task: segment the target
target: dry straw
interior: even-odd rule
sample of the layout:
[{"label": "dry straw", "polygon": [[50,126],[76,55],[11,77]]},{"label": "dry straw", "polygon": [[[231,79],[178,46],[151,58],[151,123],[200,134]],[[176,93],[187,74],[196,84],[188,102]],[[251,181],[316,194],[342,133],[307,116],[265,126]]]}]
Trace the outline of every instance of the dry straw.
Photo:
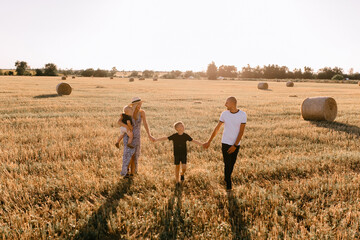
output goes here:
[{"label": "dry straw", "polygon": [[294,83],[292,81],[288,81],[286,84],[287,87],[294,87]]},{"label": "dry straw", "polygon": [[130,78],[129,81],[130,82],[134,82],[134,78]]},{"label": "dry straw", "polygon": [[264,90],[268,89],[268,83],[264,82],[260,82],[259,84],[258,82],[258,89],[263,89]]},{"label": "dry straw", "polygon": [[70,95],[72,91],[72,89],[70,85],[66,83],[60,83],[56,86],[56,90],[59,95]]},{"label": "dry straw", "polygon": [[301,106],[301,113],[304,120],[309,120],[328,121],[330,122],[334,121],[337,115],[337,104],[335,100],[331,97],[311,97],[313,98],[308,98],[304,100]]},{"label": "dry straw", "polygon": [[61,80],[62,78],[62,80],[66,80],[66,76],[62,76]]}]

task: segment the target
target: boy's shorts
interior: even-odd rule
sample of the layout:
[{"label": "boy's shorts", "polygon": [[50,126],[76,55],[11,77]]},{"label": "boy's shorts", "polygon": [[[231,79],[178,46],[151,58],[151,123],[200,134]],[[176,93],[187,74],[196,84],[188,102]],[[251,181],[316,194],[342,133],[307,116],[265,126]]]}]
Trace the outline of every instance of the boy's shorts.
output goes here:
[{"label": "boy's shorts", "polygon": [[187,162],[187,155],[175,155],[174,158],[174,163],[175,165],[179,165],[181,161],[182,164],[186,164]]}]

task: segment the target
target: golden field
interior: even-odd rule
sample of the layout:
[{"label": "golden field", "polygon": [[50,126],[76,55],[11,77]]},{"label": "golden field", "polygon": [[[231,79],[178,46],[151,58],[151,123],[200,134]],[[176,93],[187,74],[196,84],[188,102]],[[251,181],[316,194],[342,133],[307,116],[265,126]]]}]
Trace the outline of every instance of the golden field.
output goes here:
[{"label": "golden field", "polygon": [[[167,80],[159,79],[158,83],[150,80],[130,82],[126,79],[92,78],[76,78],[66,80],[74,89],[70,96],[57,96],[55,89],[61,77],[2,77],[0,79],[0,238],[5,239],[242,239],[351,239],[360,238],[360,149],[360,86],[353,84],[342,84],[297,82],[293,88],[287,88],[284,82],[269,82],[269,91],[257,90],[257,82],[251,81]],[[187,133],[195,139],[204,142],[209,138],[224,108],[225,98],[231,95],[237,97],[239,108],[247,112],[248,120],[240,151],[233,174],[234,195],[230,198],[226,194],[223,179],[223,167],[221,151],[221,131],[207,150],[189,143],[188,168],[184,184],[180,189],[175,188],[172,146],[170,142],[151,143],[142,128],[142,150],[138,175],[131,180],[120,178],[122,149],[118,149],[114,146],[118,133],[117,121],[124,105],[128,104],[133,96],[139,96],[145,101],[143,105],[152,135],[156,137],[168,136],[174,132],[173,123],[180,120],[185,123]],[[305,97],[332,96],[338,103],[338,115],[334,123],[303,121],[300,114],[300,106]]]}]

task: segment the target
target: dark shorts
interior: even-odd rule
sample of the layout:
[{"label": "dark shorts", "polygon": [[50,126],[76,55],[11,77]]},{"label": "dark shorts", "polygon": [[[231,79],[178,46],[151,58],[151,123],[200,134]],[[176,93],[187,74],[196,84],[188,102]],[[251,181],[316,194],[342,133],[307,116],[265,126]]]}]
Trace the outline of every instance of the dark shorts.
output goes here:
[{"label": "dark shorts", "polygon": [[181,161],[182,164],[186,164],[187,162],[187,155],[175,155],[174,158],[174,163],[175,165],[179,165]]}]

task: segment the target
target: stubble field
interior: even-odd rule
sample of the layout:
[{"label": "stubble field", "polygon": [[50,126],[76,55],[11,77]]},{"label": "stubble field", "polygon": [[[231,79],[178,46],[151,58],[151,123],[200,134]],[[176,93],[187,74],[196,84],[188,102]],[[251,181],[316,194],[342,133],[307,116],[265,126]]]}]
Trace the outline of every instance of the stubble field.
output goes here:
[{"label": "stubble field", "polygon": [[[158,83],[150,80],[130,82],[126,79],[79,78],[66,80],[73,88],[71,96],[56,96],[55,86],[61,81],[59,77],[0,77],[0,238],[7,239],[239,239],[347,239],[360,238],[360,111],[360,86],[353,84],[308,83],[295,83],[295,88],[287,88],[284,82],[269,82],[269,91],[257,90],[257,82],[250,81],[167,80],[159,79]],[[174,132],[173,123],[180,120],[185,123],[187,133],[195,139],[203,142],[208,139],[224,108],[225,98],[231,95],[237,97],[239,108],[247,112],[248,120],[239,155],[233,174],[234,195],[230,198],[226,195],[223,179],[223,166],[221,152],[221,131],[206,151],[195,144],[189,144],[188,167],[185,182],[181,188],[175,188],[172,146],[170,142],[151,143],[142,127],[142,144],[138,175],[131,180],[120,178],[122,148],[116,149],[114,144],[118,134],[117,121],[124,105],[128,104],[133,96],[141,96],[152,135],[156,137],[168,136]],[[300,106],[305,97],[328,96],[334,97],[338,105],[338,116],[334,123],[303,121],[300,114]]]}]

